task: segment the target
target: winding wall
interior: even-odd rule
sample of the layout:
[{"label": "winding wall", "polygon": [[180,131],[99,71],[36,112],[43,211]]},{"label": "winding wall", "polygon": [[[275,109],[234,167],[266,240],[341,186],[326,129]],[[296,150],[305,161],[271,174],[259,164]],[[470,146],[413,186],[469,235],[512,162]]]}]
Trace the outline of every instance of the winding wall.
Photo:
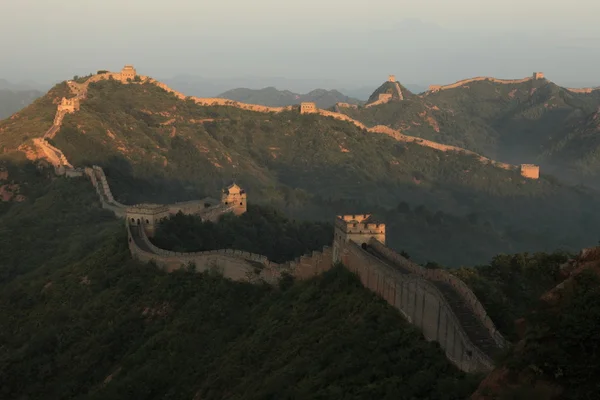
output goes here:
[{"label": "winding wall", "polygon": [[[384,126],[380,126],[369,127],[345,114],[337,112],[320,109],[316,109],[316,113],[326,117],[329,117],[351,123],[359,128],[371,133],[382,133],[393,137],[397,140],[409,143],[413,143],[445,152],[450,151],[461,152],[467,154],[475,155],[481,162],[489,163],[500,168],[509,170],[518,169],[518,166],[495,161],[474,152],[459,147],[446,145],[428,140],[406,135],[397,130]],[[165,84],[147,76],[140,76],[140,82],[129,82],[129,84],[151,83],[172,94],[182,100],[191,100],[200,105],[205,106],[229,106],[256,112],[271,113],[277,113],[286,111],[295,110],[294,106],[279,107],[271,107],[259,105],[243,103],[227,99],[219,98],[206,98],[190,97],[169,87]],[[70,83],[74,92],[76,91],[78,98],[84,99],[87,91],[87,87],[90,83],[108,79],[121,80],[119,73],[108,73],[91,76],[85,83],[81,84]],[[460,81],[451,85],[444,86],[444,88],[456,87],[471,82],[481,80],[490,80],[494,82],[505,83],[514,83],[525,82],[533,79],[532,77],[518,80],[505,80],[487,77],[478,77]],[[394,82],[400,96],[402,96],[402,92],[398,83]]]},{"label": "winding wall", "polygon": [[456,88],[473,82],[482,81],[488,81],[501,84],[517,84],[526,82],[534,80],[533,76],[521,79],[499,79],[491,77],[474,77],[472,78],[464,79],[451,84],[445,85],[431,85],[428,92],[434,92],[442,90],[446,90]]},{"label": "winding wall", "polygon": [[[420,328],[427,340],[438,341],[445,351],[447,358],[464,371],[490,371],[493,367],[493,354],[507,344],[490,319],[479,301],[466,284],[445,270],[428,270],[402,257],[372,237],[368,243],[381,257],[374,256],[350,240],[342,246],[342,260],[346,267],[359,275],[363,285],[376,293],[397,309],[412,323]],[[198,272],[217,267],[228,278],[253,282],[264,281],[275,284],[285,272],[300,279],[312,277],[331,268],[333,261],[332,250],[328,247],[285,264],[273,263],[264,256],[236,250],[228,249],[191,253],[174,252],[161,249],[152,244],[145,234],[143,226],[133,225],[125,218],[130,251],[134,257],[143,261],[152,261],[169,272],[193,262]],[[85,170],[99,196],[103,208],[111,210],[119,217],[127,217],[127,207],[115,200],[102,168],[95,166]],[[443,151],[461,151],[479,156],[482,161],[492,161],[474,153],[458,148],[403,135],[399,132],[383,126],[369,128],[345,115],[325,110],[317,110],[320,114],[348,121],[367,131],[392,135],[399,140],[414,142]],[[37,142],[57,164],[71,166],[62,153],[43,139],[38,138]],[[72,89],[79,99],[85,98],[88,85],[74,84]],[[216,216],[231,210],[223,207],[219,207],[209,210]],[[262,110],[263,105],[256,109],[246,108],[256,111]],[[504,168],[513,167],[504,163]]]}]

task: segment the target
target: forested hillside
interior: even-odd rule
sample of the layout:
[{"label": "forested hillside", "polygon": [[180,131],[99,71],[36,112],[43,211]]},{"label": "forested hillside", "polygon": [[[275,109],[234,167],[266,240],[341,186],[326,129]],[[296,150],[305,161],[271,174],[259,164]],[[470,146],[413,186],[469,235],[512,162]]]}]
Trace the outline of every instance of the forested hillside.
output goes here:
[{"label": "forested hillside", "polygon": [[[595,212],[598,196],[594,191],[562,185],[549,177],[534,181],[521,177],[517,171],[508,171],[484,164],[472,156],[450,152],[441,152],[415,144],[399,142],[386,135],[366,132],[349,123],[316,115],[300,115],[297,111],[269,114],[246,111],[231,107],[204,107],[178,99],[152,84],[123,85],[113,80],[90,85],[88,96],[77,113],[67,115],[61,130],[53,141],[76,167],[97,164],[104,167],[116,198],[126,204],[145,202],[167,202],[219,195],[222,187],[234,177],[248,192],[251,203],[271,205],[295,218],[333,221],[335,214],[375,212],[390,226],[389,244],[394,248],[404,250],[421,262],[434,261],[453,266],[484,262],[499,252],[550,251],[560,248],[575,251],[594,242],[595,228],[600,219]],[[58,85],[52,92],[18,114],[18,118],[4,123],[1,142],[13,149],[28,138],[34,128],[41,132],[45,121],[49,125],[54,104],[65,89]],[[406,214],[404,203],[411,211]]]},{"label": "forested hillside", "polygon": [[[417,136],[475,151],[495,159],[513,163],[540,163],[543,169],[571,181],[593,182],[586,178],[600,174],[600,169],[596,155],[598,145],[589,139],[595,130],[593,124],[595,114],[600,104],[600,90],[589,93],[577,93],[558,86],[548,80],[540,79],[520,83],[504,84],[484,80],[473,82],[450,89],[430,92],[421,97],[412,96],[402,101],[397,100],[370,108],[345,109],[341,111],[371,126],[381,124],[397,129],[408,135]],[[385,89],[387,83],[373,93],[372,100]]]},{"label": "forested hillside", "polygon": [[[0,365],[0,398],[17,399],[79,398],[84,399],[153,399],[176,398],[230,399],[297,398],[435,398],[464,399],[477,385],[481,377],[464,375],[451,365],[437,344],[429,343],[393,309],[362,286],[359,279],[340,267],[307,282],[284,281],[279,288],[233,282],[209,273],[199,274],[182,270],[168,275],[150,264],[141,264],[131,259],[123,224],[98,206],[92,185],[84,179],[53,178],[47,171],[26,167],[10,169],[14,179],[26,188],[27,201],[9,204],[0,215],[1,243],[11,247],[11,253],[2,252],[0,284]],[[294,225],[277,217],[263,222],[263,231],[288,230]],[[239,231],[233,234],[255,244],[257,237]],[[283,252],[296,250],[279,242]],[[225,220],[225,231],[233,223]],[[311,230],[310,224],[304,223],[303,228]],[[313,232],[322,228],[316,223]]]}]

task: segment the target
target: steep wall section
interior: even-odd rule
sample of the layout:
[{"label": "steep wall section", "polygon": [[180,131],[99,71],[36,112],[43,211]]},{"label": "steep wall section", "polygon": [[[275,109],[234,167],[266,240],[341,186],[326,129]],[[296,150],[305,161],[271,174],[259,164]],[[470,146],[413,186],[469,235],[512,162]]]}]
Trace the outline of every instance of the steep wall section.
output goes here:
[{"label": "steep wall section", "polygon": [[419,265],[414,263],[385,246],[376,240],[371,239],[368,244],[389,259],[394,260],[395,264],[400,265],[415,275],[432,282],[441,282],[450,285],[462,299],[465,305],[467,305],[482,324],[486,328],[496,344],[501,348],[505,347],[509,344],[498,331],[493,322],[489,317],[485,309],[476,296],[464,282],[454,275],[443,269],[427,269]]},{"label": "steep wall section", "polygon": [[45,157],[57,170],[61,167],[65,167],[72,168],[72,166],[62,152],[58,149],[42,138],[34,138],[33,141],[34,145],[40,149],[47,156]]},{"label": "steep wall section", "polygon": [[445,350],[447,358],[465,372],[488,371],[493,368],[493,359],[473,343],[455,312],[456,308],[449,303],[446,295],[440,291],[438,287],[425,277],[417,274],[403,272],[369,254],[354,242],[348,241],[344,249],[342,258],[343,264],[359,276],[363,285],[379,295],[391,305],[398,309],[410,322],[420,328],[427,340],[439,342],[441,347]]}]

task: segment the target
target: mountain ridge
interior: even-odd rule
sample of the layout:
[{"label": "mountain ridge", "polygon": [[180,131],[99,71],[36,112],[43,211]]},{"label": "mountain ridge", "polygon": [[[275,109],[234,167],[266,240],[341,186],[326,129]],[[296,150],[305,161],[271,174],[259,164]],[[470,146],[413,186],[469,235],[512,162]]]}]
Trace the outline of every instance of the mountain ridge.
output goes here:
[{"label": "mountain ridge", "polygon": [[235,88],[222,93],[216,97],[225,98],[246,103],[250,103],[274,107],[294,105],[304,102],[313,102],[320,108],[329,108],[334,106],[338,103],[344,103],[360,105],[365,102],[348,96],[337,90],[314,89],[307,93],[303,94],[295,93],[288,90],[279,90],[272,86],[259,89]]},{"label": "mountain ridge", "polygon": [[[388,127],[380,125],[370,128],[368,128],[362,123],[341,113],[319,109],[315,107],[314,112],[324,116],[331,117],[349,122],[364,130],[374,133],[382,133],[390,136],[399,141],[409,142],[436,149],[442,151],[455,151],[476,156],[483,162],[489,162],[503,169],[513,169],[518,168],[517,166],[495,161],[474,152],[455,146],[450,146],[424,139],[409,136]],[[216,105],[236,107],[242,109],[259,112],[279,112],[292,110],[292,106],[280,107],[271,107],[234,101],[228,99],[218,98],[200,98],[192,96],[187,96],[179,92],[172,89],[165,84],[147,76],[140,76],[136,74],[134,69],[133,76],[139,78],[138,84],[146,82],[153,84],[183,100],[189,99],[200,105],[207,106],[214,106]],[[86,98],[88,84],[103,80],[113,79],[128,83],[127,79],[131,80],[133,78],[122,79],[122,73],[103,73],[84,78],[83,83],[77,83],[73,81],[68,81],[68,86],[78,102]],[[58,105],[57,116],[66,110]],[[533,177],[532,175],[525,173],[524,177]],[[401,95],[400,89],[397,94]]]}]

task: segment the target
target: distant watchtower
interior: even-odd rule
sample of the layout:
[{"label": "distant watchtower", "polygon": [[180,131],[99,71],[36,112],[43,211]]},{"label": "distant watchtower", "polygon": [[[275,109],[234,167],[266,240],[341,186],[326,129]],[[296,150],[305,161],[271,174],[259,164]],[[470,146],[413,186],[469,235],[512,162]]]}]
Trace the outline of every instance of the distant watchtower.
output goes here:
[{"label": "distant watchtower", "polygon": [[121,80],[122,82],[126,82],[129,80],[133,81],[136,77],[137,73],[135,69],[132,65],[125,65],[125,66],[121,71]]},{"label": "distant watchtower", "polygon": [[396,80],[395,75],[389,75],[388,77],[388,81],[391,82],[396,82]]},{"label": "distant watchtower", "polygon": [[237,216],[244,214],[247,210],[247,196],[245,191],[236,184],[234,183],[223,189],[221,203],[225,206],[233,208],[233,213]]},{"label": "distant watchtower", "polygon": [[333,250],[334,262],[341,261],[341,254],[346,242],[352,241],[360,245],[368,242],[370,238],[374,238],[385,245],[385,224],[376,222],[372,218],[370,214],[362,215],[347,215],[337,216],[335,223],[334,236],[334,243]]},{"label": "distant watchtower", "polygon": [[80,108],[80,103],[78,98],[72,98],[68,99],[64,97],[61,99],[61,103],[57,106],[59,111],[64,111],[68,113],[72,113],[79,110]]},{"label": "distant watchtower", "polygon": [[530,164],[521,164],[520,167],[521,176],[531,179],[539,179],[539,167],[538,165]]},{"label": "distant watchtower", "polygon": [[302,114],[315,113],[317,112],[317,108],[315,103],[313,102],[302,102],[300,105],[300,113]]},{"label": "distant watchtower", "polygon": [[534,72],[533,75],[533,79],[535,80],[539,80],[544,79],[544,73],[542,72]]}]

